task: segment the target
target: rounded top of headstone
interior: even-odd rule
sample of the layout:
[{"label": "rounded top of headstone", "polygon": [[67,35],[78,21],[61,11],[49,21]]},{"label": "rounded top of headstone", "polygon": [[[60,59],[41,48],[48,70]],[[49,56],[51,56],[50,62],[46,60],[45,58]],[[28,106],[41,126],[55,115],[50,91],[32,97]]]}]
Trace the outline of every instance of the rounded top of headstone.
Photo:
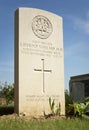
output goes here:
[{"label": "rounded top of headstone", "polygon": [[[53,39],[52,41],[54,41],[55,37],[54,39],[54,36],[58,37],[60,36],[62,38],[60,35],[62,34],[58,31],[61,30],[62,21],[62,17],[59,16],[51,12],[39,9],[33,8],[25,8],[21,7],[17,9],[15,13],[17,13],[19,17],[19,20],[21,17],[22,24],[26,24],[26,27],[28,27],[23,29],[27,29],[27,33],[28,32],[30,31],[30,35],[33,35],[31,36],[38,39],[46,40],[46,41],[50,39],[50,40]],[[28,40],[30,38],[26,36]],[[20,26],[24,26],[22,25],[20,24]],[[58,28],[59,26],[59,30]]]},{"label": "rounded top of headstone", "polygon": [[55,17],[59,17],[57,18],[62,19],[62,17],[52,12],[46,10],[35,8],[24,7],[20,7],[15,10],[30,10],[31,12],[31,9],[33,13],[33,10],[39,12],[39,11],[42,12],[47,13],[51,15],[55,15]]}]

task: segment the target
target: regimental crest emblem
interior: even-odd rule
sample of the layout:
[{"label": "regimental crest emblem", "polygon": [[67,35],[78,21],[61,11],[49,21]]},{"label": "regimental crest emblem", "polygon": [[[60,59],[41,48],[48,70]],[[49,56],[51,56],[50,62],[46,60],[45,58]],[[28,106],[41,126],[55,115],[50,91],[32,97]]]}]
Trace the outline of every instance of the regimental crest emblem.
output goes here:
[{"label": "regimental crest emblem", "polygon": [[35,16],[33,19],[32,24],[32,29],[35,35],[39,38],[43,39],[47,39],[51,34],[53,30],[52,25],[49,19],[44,16],[40,15],[37,15],[39,16]]}]

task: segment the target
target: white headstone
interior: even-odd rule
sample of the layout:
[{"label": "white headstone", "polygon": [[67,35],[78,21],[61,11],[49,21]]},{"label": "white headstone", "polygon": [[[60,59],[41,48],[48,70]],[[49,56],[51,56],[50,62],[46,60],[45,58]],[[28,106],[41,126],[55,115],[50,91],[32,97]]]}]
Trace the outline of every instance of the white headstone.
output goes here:
[{"label": "white headstone", "polygon": [[20,8],[16,10],[15,15],[15,112],[19,114],[24,113],[28,114],[32,116],[41,115],[45,112],[47,114],[51,113],[50,112],[49,102],[49,98],[54,99],[56,106],[60,101],[61,109],[61,114],[65,115],[65,107],[64,86],[64,77],[63,48],[63,36],[62,23],[62,19],[61,17],[49,12],[38,9],[28,8]]}]

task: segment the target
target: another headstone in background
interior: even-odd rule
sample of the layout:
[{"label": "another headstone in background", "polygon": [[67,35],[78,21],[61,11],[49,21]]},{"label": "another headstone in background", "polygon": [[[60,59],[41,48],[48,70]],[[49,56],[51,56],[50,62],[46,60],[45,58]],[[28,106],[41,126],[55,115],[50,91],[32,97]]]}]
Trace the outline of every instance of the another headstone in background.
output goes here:
[{"label": "another headstone in background", "polygon": [[70,86],[70,95],[75,102],[81,102],[87,97],[89,97],[89,74],[83,74],[85,75],[72,76],[70,79],[69,88]]}]

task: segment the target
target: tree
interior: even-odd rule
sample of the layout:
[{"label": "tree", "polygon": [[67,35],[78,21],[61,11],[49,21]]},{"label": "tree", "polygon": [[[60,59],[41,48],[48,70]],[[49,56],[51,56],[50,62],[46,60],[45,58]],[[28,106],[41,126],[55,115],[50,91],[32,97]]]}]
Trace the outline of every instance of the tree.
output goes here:
[{"label": "tree", "polygon": [[14,98],[14,89],[13,85],[8,85],[7,82],[5,82],[4,87],[2,89],[2,93],[6,100],[6,103],[7,105],[13,102]]},{"label": "tree", "polygon": [[69,94],[68,90],[65,90],[65,104],[66,106],[70,104],[73,104],[73,101]]}]

